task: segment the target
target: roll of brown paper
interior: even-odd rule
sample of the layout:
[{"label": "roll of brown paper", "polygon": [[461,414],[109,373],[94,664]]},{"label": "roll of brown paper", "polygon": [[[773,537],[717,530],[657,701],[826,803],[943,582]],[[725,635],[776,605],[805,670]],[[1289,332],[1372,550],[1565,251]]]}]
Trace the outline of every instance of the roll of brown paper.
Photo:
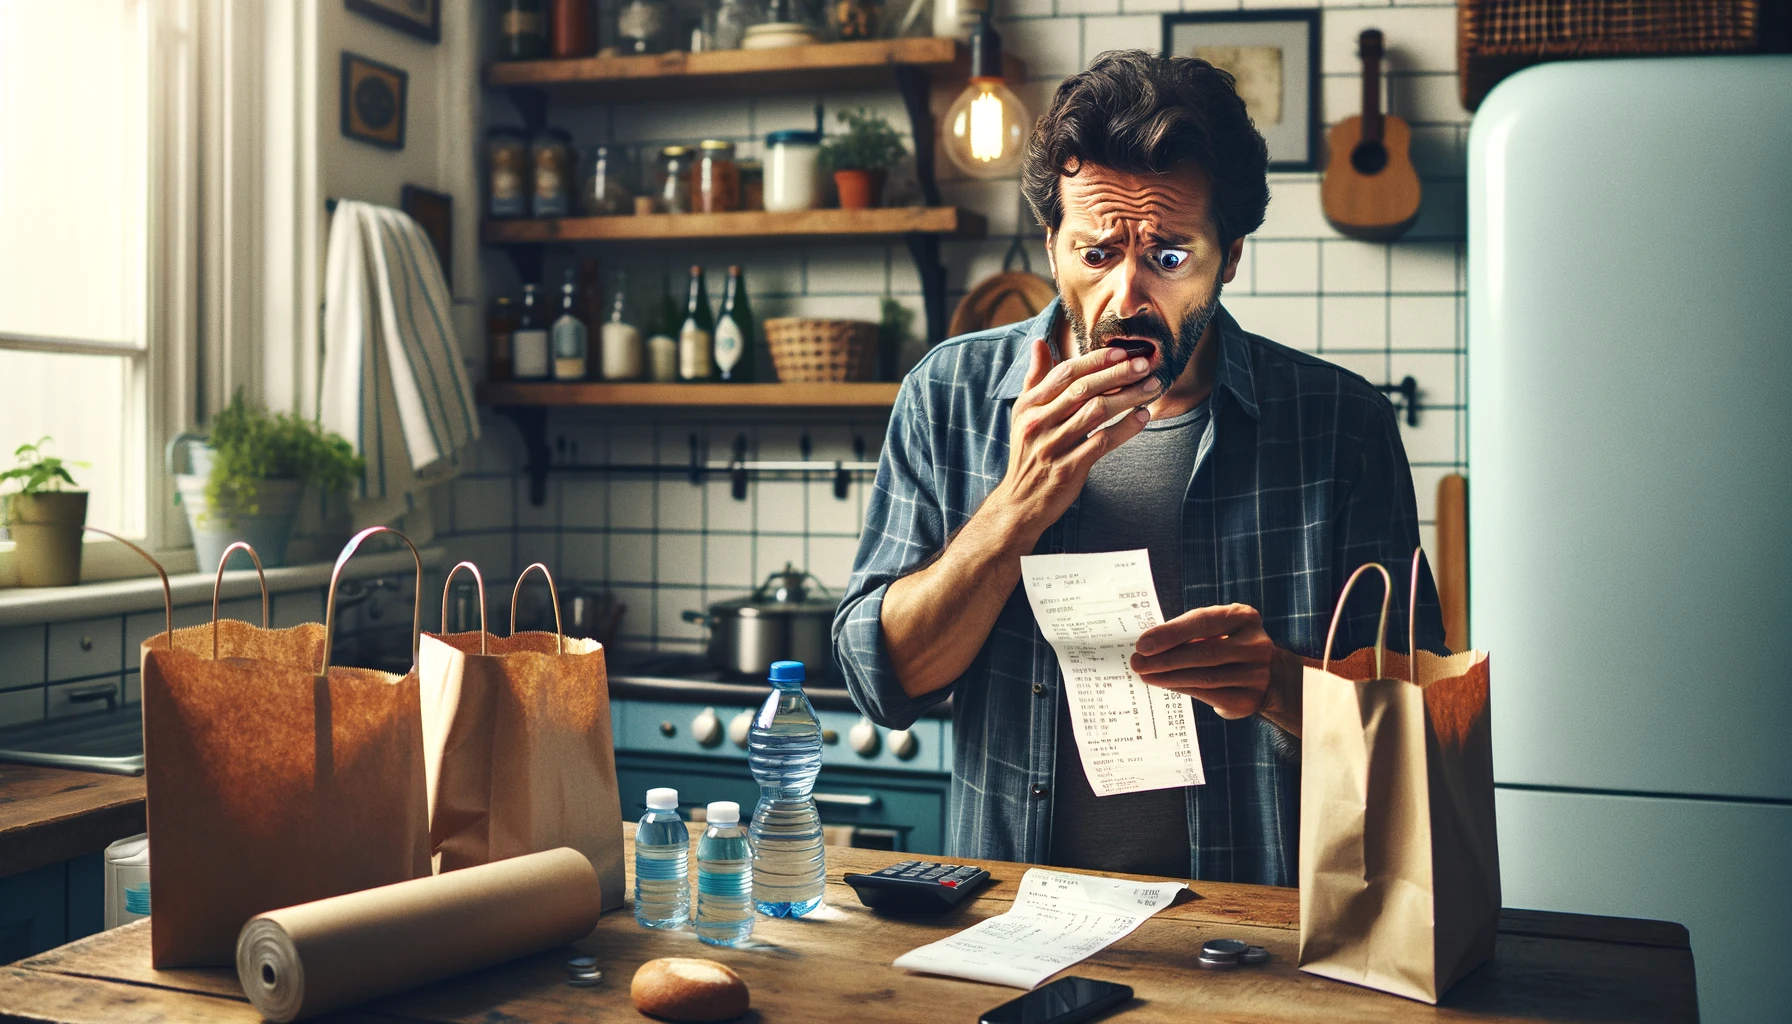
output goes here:
[{"label": "roll of brown paper", "polygon": [[601,907],[600,884],[589,859],[565,847],[266,912],[250,920],[239,935],[236,958],[239,979],[250,1001],[267,1019],[280,1024],[426,984],[582,939],[597,926]]}]

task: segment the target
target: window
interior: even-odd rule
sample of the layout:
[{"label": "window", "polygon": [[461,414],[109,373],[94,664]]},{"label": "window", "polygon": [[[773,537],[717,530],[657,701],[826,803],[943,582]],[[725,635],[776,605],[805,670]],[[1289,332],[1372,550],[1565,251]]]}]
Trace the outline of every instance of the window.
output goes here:
[{"label": "window", "polygon": [[179,327],[192,307],[193,104],[193,0],[0,0],[0,261],[0,463],[10,464],[14,447],[50,435],[52,454],[87,465],[73,472],[89,494],[88,524],[150,541],[156,549],[178,544],[158,454],[170,424],[184,422],[168,396],[190,393],[168,375],[192,333]]}]

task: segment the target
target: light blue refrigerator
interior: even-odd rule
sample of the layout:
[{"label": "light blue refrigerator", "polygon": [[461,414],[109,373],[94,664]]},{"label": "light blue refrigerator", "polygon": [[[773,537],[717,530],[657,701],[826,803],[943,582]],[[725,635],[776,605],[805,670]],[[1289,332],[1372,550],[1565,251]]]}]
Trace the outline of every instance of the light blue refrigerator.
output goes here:
[{"label": "light blue refrigerator", "polygon": [[1596,60],[1535,66],[1501,83],[1477,112],[1470,135],[1468,345],[1471,638],[1489,652],[1503,889],[1507,906],[1668,919],[1689,927],[1705,1022],[1792,1021],[1792,56]]}]

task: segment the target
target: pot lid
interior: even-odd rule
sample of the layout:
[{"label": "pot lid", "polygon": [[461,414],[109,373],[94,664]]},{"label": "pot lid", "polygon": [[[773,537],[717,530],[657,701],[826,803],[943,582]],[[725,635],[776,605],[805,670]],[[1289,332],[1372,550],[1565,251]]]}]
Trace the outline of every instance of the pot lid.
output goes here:
[{"label": "pot lid", "polygon": [[[783,570],[772,573],[751,595],[715,603],[711,607],[711,614],[733,613],[749,617],[765,615],[831,613],[838,607],[838,599],[814,576],[787,563]],[[809,584],[820,593],[811,594]]]}]

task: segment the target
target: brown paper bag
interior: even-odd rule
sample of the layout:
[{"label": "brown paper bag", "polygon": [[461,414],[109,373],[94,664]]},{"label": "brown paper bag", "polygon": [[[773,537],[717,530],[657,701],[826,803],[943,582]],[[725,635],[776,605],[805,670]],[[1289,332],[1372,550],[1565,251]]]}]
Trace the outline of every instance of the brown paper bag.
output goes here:
[{"label": "brown paper bag", "polygon": [[441,872],[565,846],[587,855],[599,877],[605,911],[622,905],[625,893],[621,805],[616,772],[603,645],[559,633],[559,600],[546,566],[532,563],[518,578],[517,591],[530,571],[541,570],[553,594],[557,633],[515,632],[515,591],[509,637],[495,637],[485,628],[483,582],[476,567],[464,561],[453,568],[444,582],[444,623],[448,585],[462,568],[472,571],[480,589],[480,632],[423,636],[419,659],[432,845]]},{"label": "brown paper bag", "polygon": [[[1492,957],[1501,900],[1490,736],[1488,655],[1474,650],[1443,658],[1421,650],[1413,660],[1385,652],[1385,635],[1375,646],[1331,663],[1331,640],[1352,584],[1368,569],[1377,570],[1392,589],[1386,568],[1372,563],[1354,572],[1341,594],[1320,668],[1307,666],[1304,677],[1299,875],[1301,909],[1298,965],[1304,971],[1434,1004],[1459,978]],[[1414,553],[1413,592],[1416,600],[1420,551]],[[1384,594],[1381,631],[1385,634],[1388,596]]]},{"label": "brown paper bag", "polygon": [[152,963],[157,967],[233,964],[237,933],[248,919],[265,911],[426,875],[429,871],[422,735],[416,669],[404,675],[329,666],[338,579],[347,560],[372,533],[392,532],[417,554],[407,538],[382,526],[359,532],[338,556],[331,578],[324,623],[273,631],[231,621],[162,634],[145,642],[142,682],[152,893]]}]

